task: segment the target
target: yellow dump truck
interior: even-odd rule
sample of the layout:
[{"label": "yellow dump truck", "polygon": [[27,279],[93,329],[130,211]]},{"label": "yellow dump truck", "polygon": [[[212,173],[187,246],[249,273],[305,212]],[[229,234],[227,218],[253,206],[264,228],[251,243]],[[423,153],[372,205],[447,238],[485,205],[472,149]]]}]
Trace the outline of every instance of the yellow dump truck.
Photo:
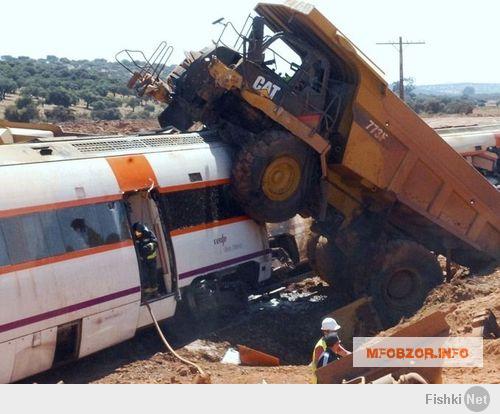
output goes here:
[{"label": "yellow dump truck", "polygon": [[[235,47],[226,45],[223,35],[211,48],[187,54],[186,58],[164,81],[146,67],[134,73],[130,83],[141,95],[150,95],[167,104],[159,119],[161,126],[186,130],[201,125],[214,129],[235,148],[232,183],[233,193],[249,215],[259,221],[276,222],[285,220],[298,213],[313,217],[316,237],[311,240],[310,259],[324,277],[354,298],[367,294],[372,296],[385,322],[391,323],[419,308],[429,290],[443,281],[443,274],[436,257],[440,253],[452,261],[472,267],[500,258],[500,193],[391,91],[376,65],[312,5],[290,0],[285,5],[259,3],[248,27],[238,32]],[[233,26],[221,19],[214,23],[222,24],[225,35]]]}]

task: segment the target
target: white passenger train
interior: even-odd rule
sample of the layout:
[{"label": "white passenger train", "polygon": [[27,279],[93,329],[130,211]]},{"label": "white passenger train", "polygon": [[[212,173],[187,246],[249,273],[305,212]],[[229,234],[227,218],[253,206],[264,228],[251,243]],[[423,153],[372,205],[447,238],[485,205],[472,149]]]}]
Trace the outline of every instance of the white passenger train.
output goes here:
[{"label": "white passenger train", "polygon": [[194,134],[87,138],[41,138],[34,142],[0,146],[0,383],[14,382],[68,361],[80,358],[133,337],[138,329],[153,323],[141,298],[141,277],[138,257],[131,234],[131,225],[136,222],[144,223],[157,235],[160,250],[157,268],[161,295],[150,303],[159,320],[174,316],[179,297],[187,298],[191,307],[201,312],[227,297],[234,299],[239,288],[257,286],[271,277],[271,255],[265,228],[248,218],[228,194],[230,170],[230,150],[211,134]]}]

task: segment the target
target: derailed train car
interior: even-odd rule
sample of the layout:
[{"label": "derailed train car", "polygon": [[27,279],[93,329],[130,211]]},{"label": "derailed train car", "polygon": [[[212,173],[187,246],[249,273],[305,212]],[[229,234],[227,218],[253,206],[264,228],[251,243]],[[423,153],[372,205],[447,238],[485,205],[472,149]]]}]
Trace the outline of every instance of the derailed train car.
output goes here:
[{"label": "derailed train car", "polygon": [[149,302],[159,320],[175,315],[179,298],[183,297],[192,311],[204,313],[221,306],[238,306],[238,301],[246,301],[246,294],[271,277],[271,254],[265,228],[247,217],[228,193],[231,151],[211,134],[194,134],[88,138],[41,138],[31,142],[0,146],[0,329],[0,382],[14,382],[62,363],[80,358],[133,337],[138,329],[152,323],[141,294],[141,267],[131,231],[134,222],[144,223],[157,235],[159,246],[157,269],[160,289],[159,295]]}]

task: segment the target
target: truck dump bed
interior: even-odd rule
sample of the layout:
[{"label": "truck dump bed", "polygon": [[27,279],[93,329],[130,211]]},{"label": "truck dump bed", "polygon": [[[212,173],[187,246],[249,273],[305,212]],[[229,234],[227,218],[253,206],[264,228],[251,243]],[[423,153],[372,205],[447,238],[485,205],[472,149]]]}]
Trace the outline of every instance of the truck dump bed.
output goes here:
[{"label": "truck dump bed", "polygon": [[329,164],[327,179],[336,196],[329,196],[329,203],[340,209],[351,199],[363,205],[366,200],[378,200],[392,205],[388,219],[391,223],[432,250],[439,252],[453,251],[458,262],[471,263],[478,259],[494,258],[500,260],[500,193],[477,171],[470,165],[415,113],[393,93],[373,63],[368,59],[331,23],[311,5],[295,1],[288,1],[285,5],[259,4],[255,10],[265,18],[272,30],[291,32],[346,62],[357,76],[357,88],[349,110],[345,112],[342,132],[348,137],[341,164]]}]

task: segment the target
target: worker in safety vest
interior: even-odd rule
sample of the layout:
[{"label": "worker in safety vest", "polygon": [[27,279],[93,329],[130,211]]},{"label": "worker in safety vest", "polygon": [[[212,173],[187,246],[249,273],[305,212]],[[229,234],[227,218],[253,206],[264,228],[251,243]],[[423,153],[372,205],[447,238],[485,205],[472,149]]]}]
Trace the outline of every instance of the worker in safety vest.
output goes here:
[{"label": "worker in safety vest", "polygon": [[143,223],[135,223],[133,226],[133,230],[136,248],[139,254],[141,262],[141,274],[143,282],[143,292],[146,297],[155,296],[158,292],[157,264],[158,250],[158,242],[154,234]]},{"label": "worker in safety vest", "polygon": [[342,357],[340,355],[341,349],[340,340],[337,333],[330,333],[324,337],[325,345],[326,343],[327,348],[320,357],[317,363],[317,367],[318,369],[338,360]]},{"label": "worker in safety vest", "polygon": [[[310,366],[313,372],[313,377],[311,381],[313,383],[317,383],[317,378],[315,373],[318,367],[318,362],[320,358],[323,354],[328,348],[325,338],[326,337],[331,334],[337,334],[341,327],[333,318],[325,318],[322,322],[321,330],[323,335],[318,341],[314,349]],[[351,353],[341,346],[339,340],[339,345],[336,352],[341,357],[349,355]]]}]

